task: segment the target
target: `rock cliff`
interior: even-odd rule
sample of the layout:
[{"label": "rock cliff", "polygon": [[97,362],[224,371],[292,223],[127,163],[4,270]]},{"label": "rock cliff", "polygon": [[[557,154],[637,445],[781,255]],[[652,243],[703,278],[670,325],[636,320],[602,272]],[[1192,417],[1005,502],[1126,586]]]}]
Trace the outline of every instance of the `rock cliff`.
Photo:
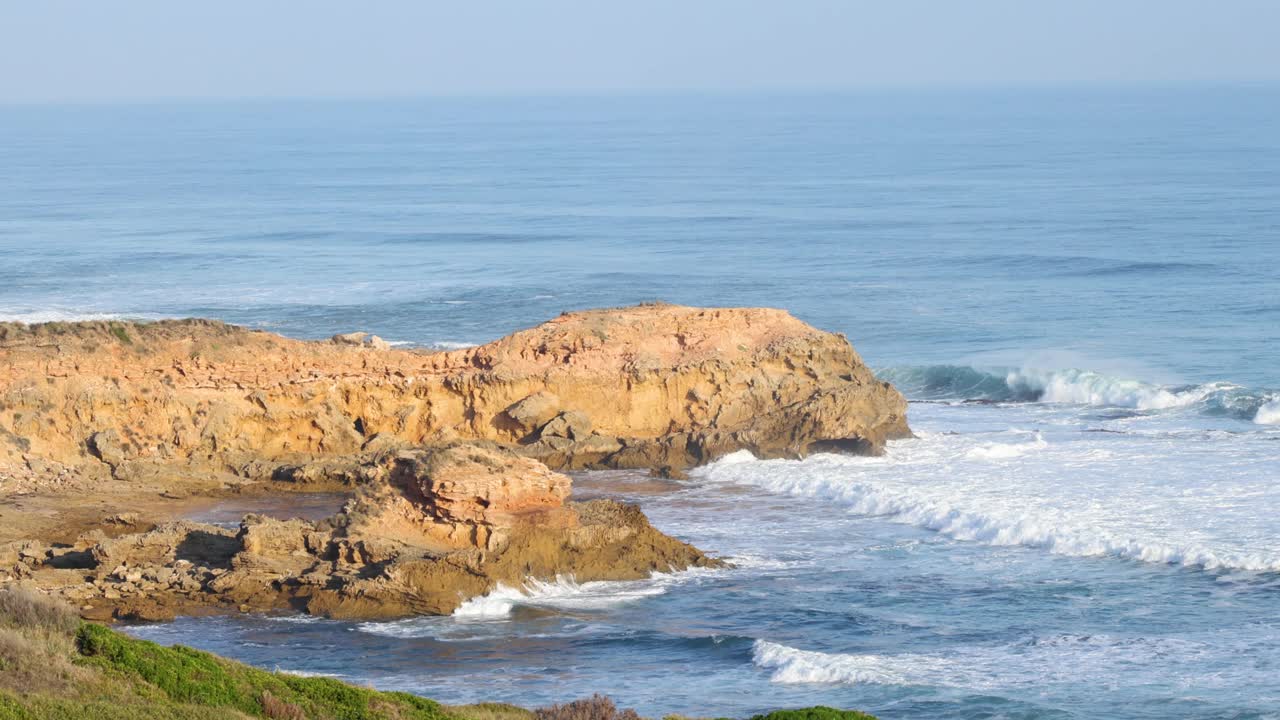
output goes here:
[{"label": "rock cliff", "polygon": [[535,461],[494,447],[456,446],[396,453],[369,465],[369,481],[339,514],[321,523],[247,516],[237,531],[193,522],[171,522],[148,531],[107,538],[99,532],[87,534],[70,546],[46,547],[30,543],[9,549],[20,581],[30,581],[73,603],[89,616],[160,620],[178,613],[224,609],[251,610],[296,609],[336,618],[380,618],[453,612],[465,599],[486,593],[500,583],[518,587],[528,579],[570,576],[580,581],[638,579],[659,572],[722,565],[696,549],[653,529],[637,508],[613,501],[567,502],[572,480]]},{"label": "rock cliff", "polygon": [[822,448],[875,454],[886,439],[907,434],[904,398],[887,383],[877,381],[843,336],[819,331],[776,309],[705,309],[655,304],[571,313],[478,348],[436,353],[393,349],[346,334],[328,342],[305,342],[213,322],[0,324],[0,473],[54,473],[66,467],[96,468],[123,480],[166,472],[212,470],[267,477],[285,466],[384,447],[480,440],[502,444],[558,469],[691,466],[744,447],[761,456],[799,456]]},{"label": "rock cliff", "polygon": [[[655,530],[637,508],[611,501],[570,502],[571,479],[554,470],[646,467],[668,475],[743,448],[763,457],[795,457],[819,450],[878,453],[889,438],[908,434],[903,396],[873,376],[843,336],[819,331],[778,310],[705,309],[655,304],[571,313],[480,347],[448,352],[400,350],[359,332],[320,342],[300,341],[214,322],[0,324],[0,585],[28,582],[65,597],[93,617],[157,618],[212,609],[294,609],[340,617],[381,617],[450,612],[466,599],[502,584],[569,574],[581,581],[640,578],[661,571],[719,564],[694,548]],[[314,490],[322,485],[352,494],[343,511],[321,522],[246,516],[237,530],[181,520],[187,499]]]}]

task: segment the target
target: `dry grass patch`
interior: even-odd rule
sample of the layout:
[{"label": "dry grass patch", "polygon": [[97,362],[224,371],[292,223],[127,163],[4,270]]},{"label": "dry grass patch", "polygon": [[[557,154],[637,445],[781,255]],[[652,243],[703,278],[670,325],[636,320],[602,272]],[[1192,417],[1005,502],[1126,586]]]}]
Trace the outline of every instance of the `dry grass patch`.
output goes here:
[{"label": "dry grass patch", "polygon": [[80,620],[77,614],[67,605],[28,588],[20,587],[11,587],[0,591],[0,624],[23,629],[43,629],[69,635],[75,631],[79,625]]},{"label": "dry grass patch", "polygon": [[280,699],[274,696],[270,691],[264,690],[261,699],[264,715],[271,720],[306,720],[306,715],[300,706]]},{"label": "dry grass patch", "polygon": [[639,715],[632,709],[619,710],[611,699],[598,693],[591,697],[562,704],[556,704],[546,708],[540,708],[534,711],[536,720],[641,720]]},{"label": "dry grass patch", "polygon": [[77,656],[73,634],[80,620],[70,608],[37,592],[24,588],[11,587],[0,591],[0,688],[22,693],[41,692],[67,692],[87,681],[93,673],[73,663]]}]

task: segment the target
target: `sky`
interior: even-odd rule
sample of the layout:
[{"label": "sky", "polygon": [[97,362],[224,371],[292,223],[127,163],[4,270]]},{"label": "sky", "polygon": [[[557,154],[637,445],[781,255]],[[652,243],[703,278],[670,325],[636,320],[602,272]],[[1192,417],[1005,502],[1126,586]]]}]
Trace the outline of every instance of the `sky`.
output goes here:
[{"label": "sky", "polygon": [[307,2],[130,0],[119,2],[52,0],[0,0],[0,102],[101,102],[163,99],[400,97],[782,90],[808,91],[870,88],[1280,82],[1280,0],[497,0],[311,0]]}]

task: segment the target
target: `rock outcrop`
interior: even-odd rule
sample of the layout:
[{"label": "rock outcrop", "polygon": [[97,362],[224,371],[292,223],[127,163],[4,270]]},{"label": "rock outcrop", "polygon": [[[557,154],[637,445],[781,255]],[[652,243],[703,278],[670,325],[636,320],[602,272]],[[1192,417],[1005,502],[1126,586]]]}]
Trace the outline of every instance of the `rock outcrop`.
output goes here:
[{"label": "rock outcrop", "polygon": [[[89,617],[157,618],[211,610],[297,609],[338,617],[383,617],[450,612],[466,599],[505,584],[569,574],[581,581],[642,578],[653,572],[714,565],[718,562],[653,528],[638,508],[606,500],[570,502],[571,479],[554,470],[645,467],[665,477],[684,478],[684,469],[744,448],[762,457],[797,457],[820,450],[876,454],[890,438],[909,434],[902,395],[872,375],[843,336],[817,330],[779,310],[704,309],[654,304],[572,313],[483,346],[448,352],[394,349],[376,336],[352,332],[309,343],[209,321],[54,323],[30,326],[0,323],[0,585],[30,581],[73,602]],[[277,493],[337,486],[354,495],[340,514],[319,522],[247,516],[237,530],[183,521],[182,503],[239,493]]]},{"label": "rock outcrop", "polygon": [[444,353],[390,349],[359,334],[338,336],[331,342],[303,342],[214,322],[0,324],[0,471],[16,477],[50,465],[97,469],[121,479],[152,477],[181,466],[188,473],[204,469],[270,476],[282,467],[381,447],[489,440],[557,468],[688,467],[741,448],[765,457],[798,456],[823,448],[875,454],[887,439],[908,434],[903,397],[887,383],[877,381],[843,336],[819,331],[776,309],[703,309],[657,304],[620,309],[574,312],[483,346]]},{"label": "rock outcrop", "polygon": [[110,539],[98,534],[84,537],[72,547],[55,549],[33,544],[10,548],[8,560],[25,568],[19,573],[77,605],[87,616],[154,620],[217,608],[240,610],[298,609],[332,617],[379,618],[449,613],[470,597],[490,591],[499,583],[518,586],[528,579],[571,576],[580,581],[638,579],[659,572],[721,565],[696,549],[653,529],[638,508],[613,501],[567,502],[572,480],[537,462],[494,447],[456,446],[397,453],[368,474],[381,478],[364,486],[342,512],[327,521],[278,520],[250,515],[237,531],[191,522],[177,522]]}]

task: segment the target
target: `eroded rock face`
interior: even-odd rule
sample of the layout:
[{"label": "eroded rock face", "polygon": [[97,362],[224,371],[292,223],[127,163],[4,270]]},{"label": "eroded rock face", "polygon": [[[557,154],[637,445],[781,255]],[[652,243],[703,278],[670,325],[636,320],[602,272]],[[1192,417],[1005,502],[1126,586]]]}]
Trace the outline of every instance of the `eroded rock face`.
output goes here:
[{"label": "eroded rock face", "polygon": [[531,577],[545,579],[567,574],[581,581],[644,578],[655,572],[721,564],[695,548],[654,530],[638,508],[608,500],[569,504],[571,480],[538,462],[495,447],[461,445],[401,453],[381,461],[385,466],[336,517],[320,522],[246,516],[238,531],[183,521],[110,539],[97,535],[72,548],[14,547],[11,558],[31,577],[92,615],[153,620],[217,607],[244,610],[300,609],[327,616],[357,618],[449,613],[468,598],[492,590],[498,582],[517,586]]},{"label": "eroded rock face", "polygon": [[0,324],[0,466],[16,474],[52,462],[100,469],[119,478],[151,478],[159,467],[269,473],[278,466],[358,453],[371,443],[417,445],[469,440],[502,444],[556,468],[691,466],[741,448],[763,456],[799,456],[820,448],[878,453],[886,439],[907,434],[904,398],[888,384],[877,381],[843,337],[815,329],[776,309],[704,309],[657,304],[572,313],[481,347],[443,353],[397,350],[344,335],[332,342],[303,342],[212,322]]},{"label": "eroded rock face", "polygon": [[[0,508],[7,526],[39,527],[38,532],[0,532],[0,583],[34,582],[69,599],[89,615],[146,618],[217,608],[291,608],[346,618],[449,612],[468,597],[529,578],[634,579],[656,572],[716,563],[701,552],[652,528],[638,509],[609,501],[569,503],[570,480],[553,469],[647,467],[667,477],[682,477],[683,469],[743,448],[763,457],[798,456],[818,450],[878,452],[888,438],[907,434],[904,400],[892,387],[875,379],[843,337],[814,329],[779,310],[647,306],[572,313],[481,347],[442,353],[390,349],[378,338],[354,333],[323,342],[302,342],[213,322],[0,324],[0,493],[40,499],[32,513],[17,503]],[[238,530],[164,521],[178,515],[155,511],[154,499],[273,485],[341,484],[357,493],[342,513],[322,523],[247,516]],[[77,504],[76,523],[64,523],[60,506]]]},{"label": "eroded rock face", "polygon": [[348,535],[400,538],[435,550],[470,546],[488,550],[500,549],[510,531],[521,526],[566,527],[573,523],[573,514],[565,505],[571,490],[570,479],[539,462],[488,447],[459,445],[431,450],[399,453],[391,460],[387,483],[364,489],[346,509]]}]

